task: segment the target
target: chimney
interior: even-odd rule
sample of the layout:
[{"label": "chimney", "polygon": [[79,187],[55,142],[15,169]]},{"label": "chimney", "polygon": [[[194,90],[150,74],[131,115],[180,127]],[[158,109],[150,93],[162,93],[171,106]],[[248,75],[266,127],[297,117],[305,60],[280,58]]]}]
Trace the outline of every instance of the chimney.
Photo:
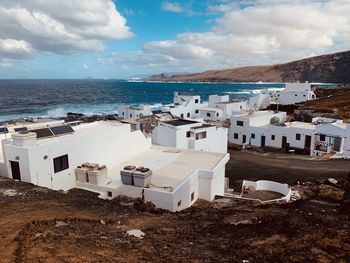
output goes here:
[{"label": "chimney", "polygon": [[14,144],[15,146],[26,147],[35,146],[36,144],[36,133],[31,132],[27,132],[23,133],[19,132],[12,134],[13,145]]}]

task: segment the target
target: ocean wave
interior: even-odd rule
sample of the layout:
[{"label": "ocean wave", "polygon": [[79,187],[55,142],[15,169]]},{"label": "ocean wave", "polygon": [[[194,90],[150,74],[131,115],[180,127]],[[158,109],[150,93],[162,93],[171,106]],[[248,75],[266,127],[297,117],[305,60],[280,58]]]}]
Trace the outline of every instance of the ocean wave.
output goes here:
[{"label": "ocean wave", "polygon": [[248,89],[237,91],[230,91],[224,92],[225,94],[232,95],[253,95],[260,94],[263,90],[274,91],[280,91],[284,89],[285,88],[269,88],[265,89]]}]

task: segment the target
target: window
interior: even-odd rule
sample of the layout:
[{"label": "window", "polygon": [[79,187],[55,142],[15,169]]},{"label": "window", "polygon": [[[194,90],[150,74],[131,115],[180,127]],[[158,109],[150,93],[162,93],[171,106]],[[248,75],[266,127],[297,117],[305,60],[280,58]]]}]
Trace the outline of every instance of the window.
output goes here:
[{"label": "window", "polygon": [[306,97],[305,93],[303,96],[304,97]]},{"label": "window", "polygon": [[191,194],[191,201],[193,201],[194,200],[195,194],[193,191]]},{"label": "window", "polygon": [[132,114],[130,114],[130,118],[132,118]]},{"label": "window", "polygon": [[187,138],[191,137],[191,132],[189,131],[186,132],[186,136]]},{"label": "window", "polygon": [[196,104],[199,103],[199,99],[195,99],[195,102]]},{"label": "window", "polygon": [[300,141],[301,139],[301,134],[297,133],[296,136],[296,140]]},{"label": "window", "polygon": [[295,96],[298,96],[296,93]]},{"label": "window", "polygon": [[107,191],[107,197],[112,197],[112,192],[111,191]]},{"label": "window", "polygon": [[182,114],[179,116],[183,119],[184,118],[184,114]]},{"label": "window", "polygon": [[242,109],[242,105],[241,104],[240,109]]},{"label": "window", "polygon": [[187,117],[189,118],[190,117],[190,113],[187,113]]},{"label": "window", "polygon": [[123,117],[125,113],[123,111],[122,113]]},{"label": "window", "polygon": [[61,171],[65,170],[69,168],[68,155],[64,155],[53,159],[54,165],[54,172],[57,173]]},{"label": "window", "polygon": [[251,136],[252,139],[255,139],[255,133],[252,133]]},{"label": "window", "polygon": [[236,122],[237,126],[244,126],[244,122],[242,121],[238,121]]},{"label": "window", "polygon": [[212,116],[211,115],[208,111],[207,116],[208,117]]},{"label": "window", "polygon": [[198,108],[197,110],[196,108],[195,113],[198,114],[199,112]]},{"label": "window", "polygon": [[177,207],[180,207],[182,202],[180,201],[182,200],[178,201],[177,205],[179,206]]},{"label": "window", "polygon": [[271,135],[271,140],[275,140],[275,135]]},{"label": "window", "polygon": [[320,135],[320,141],[325,141],[326,137],[325,135]]},{"label": "window", "polygon": [[234,139],[238,139],[239,137],[238,133],[234,133]]},{"label": "window", "polygon": [[219,117],[219,113],[216,113],[216,116]]},{"label": "window", "polygon": [[206,131],[202,132],[196,133],[196,140],[203,139],[207,138],[206,137]]}]

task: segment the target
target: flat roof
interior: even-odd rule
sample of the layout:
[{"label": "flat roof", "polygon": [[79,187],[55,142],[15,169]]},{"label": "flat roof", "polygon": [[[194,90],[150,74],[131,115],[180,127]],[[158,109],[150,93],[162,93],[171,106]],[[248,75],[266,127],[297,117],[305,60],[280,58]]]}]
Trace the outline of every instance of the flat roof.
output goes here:
[{"label": "flat roof", "polygon": [[280,123],[274,124],[270,124],[262,126],[261,127],[265,128],[273,126],[277,127],[286,128],[298,128],[302,129],[315,130],[316,127],[317,126],[311,123],[301,122],[297,121],[293,121],[293,122]]},{"label": "flat roof", "polygon": [[215,127],[215,125],[211,124],[204,124],[200,126],[193,127],[190,129],[198,129],[211,127]]},{"label": "flat roof", "polygon": [[236,117],[240,117],[253,118],[263,116],[273,116],[280,113],[285,113],[287,112],[280,111],[276,112],[276,111],[269,110],[265,111],[253,111],[245,110],[238,114],[232,115]]},{"label": "flat roof", "polygon": [[207,111],[214,112],[221,111],[221,109],[217,108],[203,108],[199,110],[202,111]]},{"label": "flat roof", "polygon": [[174,189],[178,186],[189,176],[198,169],[203,170],[212,170],[224,159],[227,154],[199,151],[183,150],[159,146],[152,146],[152,148],[148,151],[138,155],[130,160],[123,162],[113,167],[108,167],[108,177],[112,178],[112,185],[110,186],[121,184],[120,172],[126,165],[141,166],[149,168],[153,171],[150,188],[167,191],[164,187],[170,187]]},{"label": "flat roof", "polygon": [[36,141],[36,145],[44,145],[60,141],[68,140],[74,136],[82,136],[88,134],[100,134],[101,132],[101,127],[103,127],[105,132],[106,131],[115,132],[115,127],[128,125],[117,121],[97,121],[99,122],[86,123],[76,126],[72,126],[73,130],[75,131],[74,133],[64,134],[61,135],[42,138],[38,138]]},{"label": "flat roof", "polygon": [[170,124],[168,125],[175,126],[181,126],[193,124],[199,123],[199,122],[183,119],[176,119],[178,120],[163,121],[163,123]]},{"label": "flat roof", "polygon": [[308,129],[312,130],[315,129],[316,125],[315,125],[311,123],[296,121],[292,121],[294,122],[287,122],[285,123],[287,127],[291,127],[298,128]]},{"label": "flat roof", "polygon": [[243,103],[246,101],[235,101],[231,100],[229,101],[221,102],[217,102],[217,104],[232,104],[239,103]]}]

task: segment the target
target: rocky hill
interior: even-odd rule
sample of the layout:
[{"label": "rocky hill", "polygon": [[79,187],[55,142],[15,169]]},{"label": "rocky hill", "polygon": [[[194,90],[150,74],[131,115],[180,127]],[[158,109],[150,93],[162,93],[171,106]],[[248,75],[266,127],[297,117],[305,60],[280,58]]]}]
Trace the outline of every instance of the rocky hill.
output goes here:
[{"label": "rocky hill", "polygon": [[221,82],[231,81],[236,82],[256,82],[260,81],[265,82],[294,82],[298,81],[303,82],[307,81],[311,82],[332,83],[350,83],[350,51],[345,51],[332,54],[323,55],[304,59],[283,64],[270,65],[264,66],[251,66],[232,69],[220,70],[211,70],[200,73],[188,74],[181,74],[168,76],[163,73],[159,75],[150,76],[149,80],[156,81],[177,81],[210,82],[214,81]]}]

